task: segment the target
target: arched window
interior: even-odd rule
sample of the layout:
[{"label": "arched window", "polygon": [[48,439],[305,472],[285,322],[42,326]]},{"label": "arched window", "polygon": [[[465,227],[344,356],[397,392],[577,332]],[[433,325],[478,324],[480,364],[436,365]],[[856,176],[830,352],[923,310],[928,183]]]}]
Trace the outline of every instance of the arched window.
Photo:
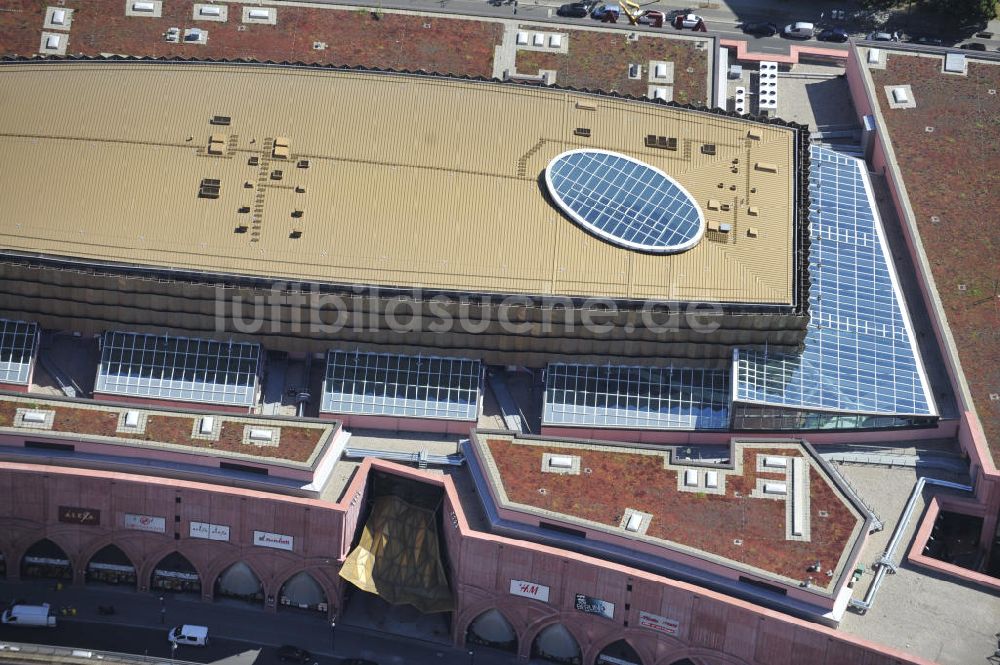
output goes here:
[{"label": "arched window", "polygon": [[580,646],[576,640],[566,627],[557,623],[547,627],[540,632],[533,641],[531,655],[536,658],[566,665],[580,665],[582,658]]},{"label": "arched window", "polygon": [[610,644],[603,649],[595,660],[595,665],[643,665],[641,658],[632,646],[626,640],[619,640]]},{"label": "arched window", "polygon": [[218,576],[214,586],[215,598],[232,598],[252,603],[263,603],[264,597],[263,586],[260,580],[250,567],[242,561],[238,561],[230,566]]},{"label": "arched window", "polygon": [[466,641],[471,644],[479,644],[516,653],[518,645],[516,632],[508,620],[496,609],[490,609],[477,616],[469,625],[466,636]]},{"label": "arched window", "polygon": [[21,578],[41,578],[67,580],[72,580],[72,567],[68,557],[62,548],[50,540],[44,539],[32,545],[25,553],[21,562]]},{"label": "arched window", "polygon": [[150,589],[157,591],[167,591],[183,593],[201,593],[201,578],[197,571],[187,558],[178,552],[174,552],[164,557],[156,566],[152,572],[150,582]]},{"label": "arched window", "polygon": [[312,575],[304,571],[294,575],[283,584],[279,592],[279,606],[324,612],[328,611],[328,600],[321,586]]},{"label": "arched window", "polygon": [[86,573],[86,583],[98,583],[135,586],[136,582],[136,570],[128,556],[117,545],[109,544],[94,554],[87,564]]}]

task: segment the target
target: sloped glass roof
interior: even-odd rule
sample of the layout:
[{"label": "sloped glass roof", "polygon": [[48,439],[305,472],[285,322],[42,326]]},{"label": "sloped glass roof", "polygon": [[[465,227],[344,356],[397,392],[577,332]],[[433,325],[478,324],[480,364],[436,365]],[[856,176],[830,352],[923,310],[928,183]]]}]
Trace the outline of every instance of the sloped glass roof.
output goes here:
[{"label": "sloped glass roof", "polygon": [[321,407],[322,412],[338,414],[378,415],[466,420],[476,420],[478,413],[481,373],[481,361],[460,358],[413,356],[384,353],[373,353],[342,351],[329,351]]},{"label": "sloped glass roof", "polygon": [[122,332],[106,332],[102,339],[101,357],[94,392],[138,397],[231,405],[250,406],[255,402],[260,358],[260,345],[255,344]]},{"label": "sloped glass roof", "polygon": [[29,322],[0,319],[0,382],[11,384],[27,384],[29,379],[31,366],[34,356],[37,338],[37,327],[35,323]]},{"label": "sloped glass roof", "polygon": [[810,180],[810,322],[801,355],[775,355],[763,350],[738,350],[735,362],[735,401],[801,409],[882,415],[937,415],[926,376],[875,204],[863,161],[824,148],[812,146]]},{"label": "sloped glass roof", "polygon": [[569,364],[549,364],[546,370],[546,383],[542,425],[552,425],[655,429],[724,429],[729,425],[730,375],[729,370],[672,367],[604,366]]},{"label": "sloped glass roof", "polygon": [[584,149],[565,152],[555,157],[546,168],[545,175],[548,191],[556,203],[570,218],[590,232],[614,244],[631,249],[656,253],[680,252],[695,246],[704,234],[705,222],[702,212],[692,197],[680,184],[658,169],[621,154],[600,150]]}]

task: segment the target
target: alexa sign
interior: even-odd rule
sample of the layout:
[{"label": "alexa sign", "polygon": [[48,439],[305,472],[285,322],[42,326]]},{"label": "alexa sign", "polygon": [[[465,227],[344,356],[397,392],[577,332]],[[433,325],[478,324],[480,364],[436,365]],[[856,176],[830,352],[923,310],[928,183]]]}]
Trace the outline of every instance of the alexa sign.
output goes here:
[{"label": "alexa sign", "polygon": [[254,545],[262,547],[266,547],[291,551],[293,550],[293,544],[294,540],[292,536],[259,531],[254,531]]},{"label": "alexa sign", "polygon": [[228,542],[230,537],[230,530],[229,526],[198,522],[191,521],[189,533],[191,538],[206,539],[211,540]]},{"label": "alexa sign", "polygon": [[165,518],[152,516],[126,513],[124,517],[124,527],[128,529],[159,533],[165,533]]}]

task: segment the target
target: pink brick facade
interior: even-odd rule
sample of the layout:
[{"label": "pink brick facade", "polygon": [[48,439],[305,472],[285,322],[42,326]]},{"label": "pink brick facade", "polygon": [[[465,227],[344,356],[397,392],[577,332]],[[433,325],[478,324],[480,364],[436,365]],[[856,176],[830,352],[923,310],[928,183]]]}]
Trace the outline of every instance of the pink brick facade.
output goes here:
[{"label": "pink brick facade", "polygon": [[[33,543],[48,537],[67,553],[74,570],[74,583],[82,583],[90,556],[112,542],[128,555],[136,569],[139,591],[146,590],[153,569],[168,553],[180,552],[194,565],[202,580],[202,599],[212,600],[214,580],[231,565],[242,560],[259,576],[268,599],[276,597],[282,584],[298,572],[307,571],[324,587],[332,613],[337,613],[344,589],[337,573],[365,504],[369,472],[372,468],[440,487],[444,490],[444,539],[457,606],[452,618],[453,640],[463,645],[469,623],[486,609],[497,608],[517,630],[519,655],[528,657],[533,639],[547,626],[562,622],[577,640],[587,664],[608,644],[626,638],[641,656],[644,665],[665,665],[687,657],[699,665],[736,665],[816,662],[872,665],[925,662],[855,638],[687,584],[569,552],[471,530],[451,479],[385,462],[366,460],[337,504],[188,482],[117,473],[0,462],[0,549],[7,562],[8,578],[17,578],[20,558]],[[230,526],[230,543],[187,538],[191,520]],[[101,510],[101,524],[85,526],[58,521],[58,506],[86,507]],[[611,620],[576,611],[573,600],[578,592],[616,604]],[[165,517],[165,533],[148,533],[124,528],[125,513]],[[509,594],[511,580],[527,580],[550,587],[548,602]],[[647,612],[678,621],[677,635],[666,635],[639,626],[639,612]],[[253,545],[254,529],[292,536],[291,552]],[[181,538],[174,540],[175,523]]]}]

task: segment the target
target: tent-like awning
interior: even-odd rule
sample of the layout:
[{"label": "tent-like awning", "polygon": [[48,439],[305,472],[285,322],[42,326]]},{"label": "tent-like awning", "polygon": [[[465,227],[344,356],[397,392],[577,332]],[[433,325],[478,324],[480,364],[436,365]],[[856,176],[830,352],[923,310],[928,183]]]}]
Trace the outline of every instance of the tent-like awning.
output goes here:
[{"label": "tent-like awning", "polygon": [[340,576],[365,591],[378,595],[391,604],[410,604],[425,613],[452,611],[454,602],[441,560],[434,511],[414,506],[395,496],[387,495],[378,498],[365,525],[358,545],[350,552],[341,569]]}]

